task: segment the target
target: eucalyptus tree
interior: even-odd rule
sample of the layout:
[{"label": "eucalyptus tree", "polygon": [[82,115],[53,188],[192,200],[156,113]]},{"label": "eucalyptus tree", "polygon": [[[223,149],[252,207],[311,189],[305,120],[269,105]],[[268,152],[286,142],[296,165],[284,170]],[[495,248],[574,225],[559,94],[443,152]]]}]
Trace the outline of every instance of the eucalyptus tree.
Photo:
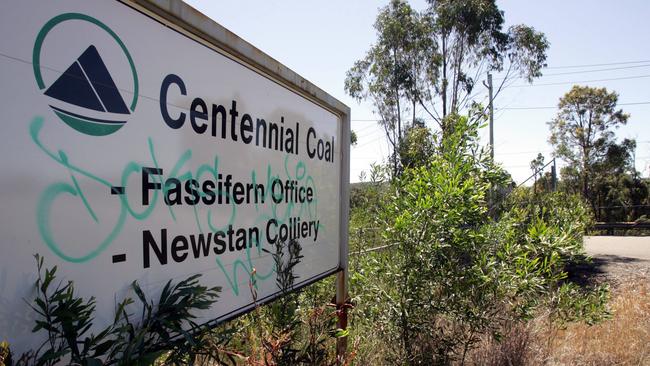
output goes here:
[{"label": "eucalyptus tree", "polygon": [[[592,187],[599,161],[603,161],[603,155],[616,150],[611,148],[615,142],[613,129],[626,124],[630,115],[617,108],[618,96],[617,92],[610,92],[605,88],[596,88],[576,85],[560,99],[558,106],[559,111],[556,117],[548,123],[551,131],[549,142],[554,146],[554,155],[564,160],[569,167],[563,170],[563,178],[570,172],[577,177],[565,177],[579,184],[579,189],[585,198],[595,205]],[[619,149],[625,152],[629,150],[632,142],[627,142]]]},{"label": "eucalyptus tree", "polygon": [[[371,100],[393,150],[398,152],[405,126],[404,117],[410,115],[412,121],[422,116],[434,121],[443,138],[448,135],[456,119],[446,117],[462,112],[475,104],[476,84],[489,72],[503,72],[496,89],[495,96],[506,86],[506,82],[516,77],[530,81],[541,75],[541,70],[545,65],[548,42],[543,34],[526,25],[514,25],[504,30],[504,14],[497,6],[495,0],[430,0],[428,8],[420,12],[413,9],[405,0],[391,0],[389,4],[380,10],[374,26],[377,32],[377,40],[367,52],[365,57],[357,61],[347,73],[345,83],[345,91],[359,101]],[[393,159],[394,173],[398,171],[398,157],[396,152]]]},{"label": "eucalyptus tree", "polygon": [[544,166],[544,160],[545,160],[544,156],[540,153],[538,153],[537,157],[530,162],[530,167],[534,177],[533,192],[535,192],[538,178],[542,178],[543,172],[542,173],[542,169]]},{"label": "eucalyptus tree", "polygon": [[[486,72],[502,72],[495,95],[501,91],[508,81],[515,77],[530,81],[540,76],[546,60],[546,51],[549,45],[544,34],[526,25],[513,25],[504,31],[504,12],[499,9],[494,0],[429,0],[428,19],[432,22],[433,36],[436,44],[439,45],[431,81],[441,106],[442,118],[446,117],[449,113],[455,113],[472,103],[476,85]],[[444,132],[447,127],[441,119],[441,128]],[[439,116],[431,114],[433,120],[440,120]]]},{"label": "eucalyptus tree", "polygon": [[423,20],[423,15],[417,12],[406,2],[399,0],[392,0],[387,6],[380,10],[374,25],[377,32],[377,40],[363,59],[356,61],[354,65],[347,73],[345,84],[346,93],[359,100],[371,99],[380,118],[379,123],[383,128],[393,151],[392,160],[394,175],[398,170],[398,159],[397,152],[402,139],[403,127],[402,115],[408,107],[412,112],[414,121],[417,101],[425,97],[421,95],[427,92],[425,85],[427,67],[435,45],[429,35],[431,31],[429,23]]}]

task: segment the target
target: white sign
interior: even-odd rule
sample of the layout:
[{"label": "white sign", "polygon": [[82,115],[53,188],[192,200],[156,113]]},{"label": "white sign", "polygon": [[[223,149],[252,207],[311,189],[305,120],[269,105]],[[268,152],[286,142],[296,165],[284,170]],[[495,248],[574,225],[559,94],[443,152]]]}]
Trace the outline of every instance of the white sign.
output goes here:
[{"label": "white sign", "polygon": [[341,116],[239,60],[125,4],[109,1],[13,1],[0,3],[0,110],[3,114],[0,141],[0,338],[20,350],[37,344],[32,331],[35,315],[24,303],[32,299],[36,273],[35,252],[44,256],[47,267],[58,265],[60,279],[71,280],[81,296],[98,298],[96,322],[101,326],[112,321],[116,301],[129,294],[128,285],[136,279],[151,297],[170,279],[178,281],[201,272],[203,285],[223,287],[216,306],[202,315],[203,322],[227,319],[255,306],[248,283],[255,269],[259,302],[278,296],[272,257],[261,249],[273,250],[275,242],[296,239],[302,247],[303,260],[296,269],[298,287],[340,270],[342,170],[348,167],[342,157],[343,133]]}]

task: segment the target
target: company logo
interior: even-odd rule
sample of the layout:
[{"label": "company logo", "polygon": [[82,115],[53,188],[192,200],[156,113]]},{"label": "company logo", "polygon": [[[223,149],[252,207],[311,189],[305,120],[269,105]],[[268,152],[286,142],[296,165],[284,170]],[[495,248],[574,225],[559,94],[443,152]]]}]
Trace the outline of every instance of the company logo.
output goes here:
[{"label": "company logo", "polygon": [[[94,136],[105,136],[115,132],[125,125],[130,114],[135,111],[138,97],[138,78],[132,58],[126,47],[117,34],[100,21],[87,15],[76,13],[67,13],[55,17],[46,23],[40,31],[36,39],[33,52],[33,65],[35,78],[38,86],[49,99],[49,106],[58,117],[69,126],[82,133]],[[88,45],[82,53],[47,87],[44,81],[41,63],[41,54],[47,35],[60,24],[71,20],[87,22],[98,27],[109,35],[111,40],[116,42],[129,64],[132,77],[133,95],[131,102],[128,106],[123,97],[124,92],[119,89],[100,54],[98,47],[94,44]]]}]

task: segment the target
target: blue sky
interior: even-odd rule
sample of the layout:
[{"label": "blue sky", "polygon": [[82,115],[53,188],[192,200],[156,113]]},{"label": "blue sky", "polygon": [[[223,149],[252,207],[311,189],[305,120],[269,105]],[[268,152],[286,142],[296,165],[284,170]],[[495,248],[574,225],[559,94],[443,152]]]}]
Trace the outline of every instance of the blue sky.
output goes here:
[{"label": "blue sky", "polygon": [[[497,3],[504,12],[507,25],[523,23],[545,33],[550,44],[545,75],[527,87],[523,82],[516,82],[495,98],[495,157],[520,183],[530,175],[529,162],[540,152],[551,160],[551,147],[547,143],[549,132],[546,122],[553,118],[559,98],[570,89],[573,83],[607,88],[619,92],[619,103],[646,103],[619,106],[631,116],[627,125],[617,130],[617,137],[637,138],[636,167],[646,178],[650,173],[650,57],[650,2],[642,0],[614,2],[598,0],[546,1],[504,0]],[[345,73],[357,59],[361,59],[375,39],[375,32],[372,26],[379,8],[388,1],[349,1],[337,0],[313,2],[296,0],[219,2],[206,0],[186,1],[194,7],[351,107],[352,111],[352,127],[359,137],[359,144],[352,149],[350,181],[357,181],[360,173],[373,162],[382,162],[389,151],[381,129],[372,120],[377,118],[368,102],[360,104],[345,95],[343,88]],[[426,7],[425,1],[410,1],[414,9],[421,10]],[[487,129],[481,133],[487,145]],[[486,98],[487,90],[477,98]]]}]

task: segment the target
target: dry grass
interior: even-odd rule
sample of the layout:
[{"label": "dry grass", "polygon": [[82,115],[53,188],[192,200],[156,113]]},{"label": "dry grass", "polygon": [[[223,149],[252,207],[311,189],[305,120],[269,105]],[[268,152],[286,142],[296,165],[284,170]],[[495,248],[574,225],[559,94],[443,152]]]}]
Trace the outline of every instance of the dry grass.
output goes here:
[{"label": "dry grass", "polygon": [[650,365],[650,278],[644,277],[638,277],[626,281],[613,291],[610,306],[613,314],[612,318],[596,325],[591,326],[584,324],[570,324],[564,329],[549,329],[548,323],[543,320],[537,322],[535,349],[531,350],[536,353],[535,357],[536,363],[557,365]]},{"label": "dry grass", "polygon": [[504,331],[504,336],[500,343],[489,337],[484,338],[479,347],[471,353],[467,363],[474,365],[594,365],[650,365],[650,277],[640,277],[628,278],[613,290],[609,306],[612,312],[612,318],[592,326],[582,323],[572,323],[563,328],[556,324],[549,323],[547,316],[541,316],[527,324],[511,324]]},{"label": "dry grass", "polygon": [[470,353],[466,363],[471,365],[482,366],[520,366],[533,364],[533,354],[530,350],[533,339],[533,334],[530,329],[530,326],[522,323],[507,324],[503,330],[503,337],[500,342],[496,340],[491,336],[485,336],[478,347]]}]

